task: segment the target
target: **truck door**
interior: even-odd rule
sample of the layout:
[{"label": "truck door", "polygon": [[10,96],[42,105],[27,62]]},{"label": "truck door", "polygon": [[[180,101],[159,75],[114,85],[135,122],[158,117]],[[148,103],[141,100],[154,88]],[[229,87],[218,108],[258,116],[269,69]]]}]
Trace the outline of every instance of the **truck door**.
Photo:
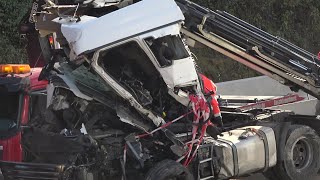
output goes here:
[{"label": "truck door", "polygon": [[22,115],[24,104],[24,99],[22,91],[11,91],[4,86],[0,86],[0,100],[1,98],[0,105],[0,159],[14,161],[21,161],[22,158],[21,153],[21,147],[20,143],[21,135],[19,132],[19,126],[23,115]]}]

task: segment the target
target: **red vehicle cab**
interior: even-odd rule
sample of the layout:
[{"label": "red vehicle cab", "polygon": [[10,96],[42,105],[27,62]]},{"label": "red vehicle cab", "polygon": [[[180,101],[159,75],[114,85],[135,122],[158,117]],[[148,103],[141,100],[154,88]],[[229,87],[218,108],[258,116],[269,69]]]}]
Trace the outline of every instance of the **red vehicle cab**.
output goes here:
[{"label": "red vehicle cab", "polygon": [[32,116],[32,102],[40,98],[45,100],[46,98],[45,94],[41,96],[42,92],[45,90],[48,83],[47,81],[37,81],[42,68],[33,68],[31,69],[29,65],[16,65],[9,64],[5,65],[0,65],[0,159],[7,161],[23,161],[23,151],[20,143],[21,141],[22,128],[29,120]]}]

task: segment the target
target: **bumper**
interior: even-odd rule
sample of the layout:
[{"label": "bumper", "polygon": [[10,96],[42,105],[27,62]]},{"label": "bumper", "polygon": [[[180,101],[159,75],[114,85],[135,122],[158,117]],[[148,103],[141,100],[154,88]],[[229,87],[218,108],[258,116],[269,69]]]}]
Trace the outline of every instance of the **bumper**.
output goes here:
[{"label": "bumper", "polygon": [[1,180],[2,177],[7,180],[21,179],[36,180],[60,180],[62,176],[63,172],[65,168],[63,165],[43,164],[37,163],[28,163],[14,162],[0,161],[0,166],[2,174],[0,174],[0,180]]}]

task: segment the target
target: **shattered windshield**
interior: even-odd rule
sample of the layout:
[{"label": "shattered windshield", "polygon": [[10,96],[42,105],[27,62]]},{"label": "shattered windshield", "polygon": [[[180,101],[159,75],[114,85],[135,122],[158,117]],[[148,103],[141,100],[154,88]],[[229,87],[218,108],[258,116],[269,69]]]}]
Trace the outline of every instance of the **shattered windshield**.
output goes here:
[{"label": "shattered windshield", "polygon": [[107,72],[125,88],[132,93],[135,98],[143,105],[148,105],[152,103],[153,99],[151,95],[155,89],[160,89],[158,88],[153,88],[159,86],[158,80],[159,74],[147,55],[137,42],[131,41],[109,49],[102,51],[99,56],[99,63],[104,69]]},{"label": "shattered windshield", "polygon": [[93,73],[87,68],[83,65],[80,66],[74,69],[71,68],[69,64],[64,63],[62,64],[61,65],[61,69],[62,67],[64,73],[69,77],[70,77],[75,80],[76,83],[79,84],[89,87],[92,89],[102,93],[106,93],[110,91],[111,91],[110,85],[109,87],[100,76]]},{"label": "shattered windshield", "polygon": [[189,53],[188,52],[185,48],[184,44],[179,36],[165,36],[157,39],[149,38],[146,39],[146,42],[152,51],[161,67],[168,66],[172,64],[172,61],[182,59],[189,57]]}]

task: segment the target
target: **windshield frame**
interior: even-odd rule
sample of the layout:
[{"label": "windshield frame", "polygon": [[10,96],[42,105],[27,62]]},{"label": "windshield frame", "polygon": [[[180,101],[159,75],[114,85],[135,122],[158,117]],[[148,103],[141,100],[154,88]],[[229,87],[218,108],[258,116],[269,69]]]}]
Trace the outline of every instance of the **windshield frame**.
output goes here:
[{"label": "windshield frame", "polygon": [[24,96],[25,96],[23,92],[19,91],[16,93],[19,94],[18,110],[18,114],[16,120],[16,126],[4,131],[0,131],[0,140],[9,139],[9,138],[14,136],[20,132],[21,123],[22,117],[22,112],[26,105],[25,106]]},{"label": "windshield frame", "polygon": [[[143,38],[143,42],[146,47],[150,53],[151,53],[157,64],[160,68],[164,68],[168,67],[172,65],[174,61],[176,61],[188,58],[190,57],[190,54],[186,48],[186,46],[183,41],[183,40],[178,33],[174,35],[170,34],[168,35],[162,36],[155,38],[151,36],[150,36]],[[157,41],[158,43],[160,41],[164,43],[167,43],[167,48],[170,49],[175,52],[180,52],[180,54],[176,54],[171,58],[173,59],[167,59],[171,61],[171,63],[167,64],[161,64],[160,61],[161,61],[158,52],[159,54],[159,48],[152,48],[153,45],[157,45]],[[171,40],[169,41],[164,41],[166,40]],[[152,44],[149,43],[152,41]],[[177,46],[172,46],[172,45],[176,45]],[[172,48],[177,48],[175,49]]]}]

